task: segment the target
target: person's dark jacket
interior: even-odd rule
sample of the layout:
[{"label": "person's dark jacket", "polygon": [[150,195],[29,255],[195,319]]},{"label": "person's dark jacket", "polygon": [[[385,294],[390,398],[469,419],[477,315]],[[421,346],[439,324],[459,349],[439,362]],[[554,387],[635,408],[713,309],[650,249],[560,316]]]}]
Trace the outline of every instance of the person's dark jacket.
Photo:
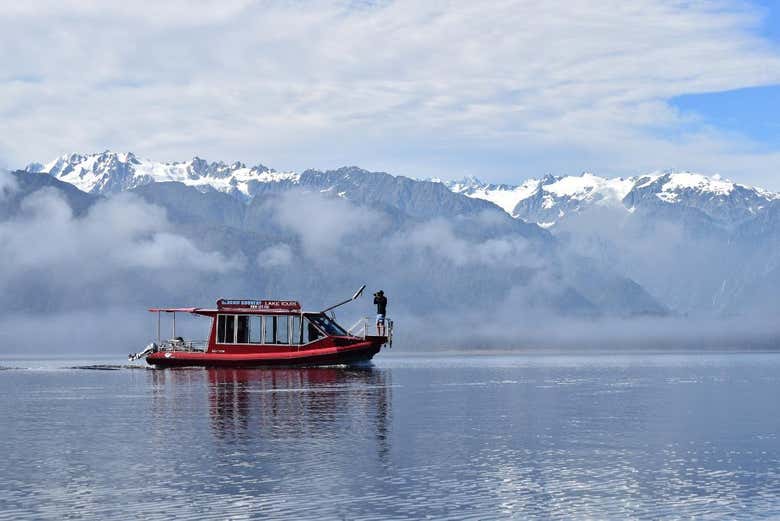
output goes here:
[{"label": "person's dark jacket", "polygon": [[386,315],[387,299],[384,295],[378,295],[374,297],[374,303],[377,307],[377,314]]}]

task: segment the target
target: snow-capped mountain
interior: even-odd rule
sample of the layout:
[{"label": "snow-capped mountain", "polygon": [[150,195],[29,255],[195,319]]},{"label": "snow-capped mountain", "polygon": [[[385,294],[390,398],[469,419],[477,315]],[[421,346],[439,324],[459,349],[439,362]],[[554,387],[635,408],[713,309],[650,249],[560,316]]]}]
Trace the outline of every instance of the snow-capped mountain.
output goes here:
[{"label": "snow-capped mountain", "polygon": [[[424,182],[380,172],[370,172],[357,167],[344,167],[331,171],[308,170],[301,172],[279,172],[261,165],[248,167],[242,163],[209,162],[197,157],[189,161],[164,163],[140,158],[131,153],[118,153],[108,151],[98,154],[85,155],[77,154],[64,155],[46,164],[31,163],[24,170],[29,173],[47,174],[58,180],[74,186],[84,192],[100,195],[139,189],[153,185],[176,182],[189,186],[203,193],[214,192],[225,193],[247,204],[257,196],[272,197],[293,188],[330,194],[360,204],[385,208],[394,208],[408,216],[423,218],[438,216],[442,217],[479,213],[487,209],[499,210],[489,202],[456,194],[440,183]],[[524,223],[517,227],[531,234],[538,234],[538,227]]]},{"label": "snow-capped mountain", "polygon": [[[268,228],[275,217],[273,204],[292,190],[321,193],[370,210],[361,216],[369,220],[381,214],[380,221],[406,231],[390,250],[406,251],[408,241],[421,241],[418,224],[433,221],[436,226],[452,226],[459,234],[468,235],[477,248],[496,248],[495,237],[510,237],[531,243],[526,257],[542,259],[560,280],[572,280],[583,305],[595,309],[617,308],[624,297],[627,311],[653,310],[652,301],[680,313],[740,313],[747,309],[772,307],[765,294],[780,278],[777,262],[780,245],[780,195],[723,179],[687,172],[657,172],[625,178],[607,178],[588,173],[565,177],[547,176],[513,185],[493,185],[471,177],[460,181],[420,180],[350,167],[327,171],[277,172],[261,165],[248,167],[241,163],[208,162],[198,158],[184,162],[162,163],[139,158],[130,153],[106,153],[89,155],[65,155],[47,164],[31,164],[19,175],[18,186],[64,183],[76,215],[83,211],[82,197],[131,191],[153,204],[165,208],[170,218],[188,227],[204,227],[202,238],[228,252],[236,233],[245,233],[247,245],[290,243],[289,227]],[[490,279],[488,286],[497,292],[518,274],[497,269],[468,274],[463,281]],[[461,238],[426,230],[425,238],[440,242],[435,251],[454,251],[464,244]],[[408,263],[420,252],[395,259],[400,264]],[[641,291],[634,296],[629,286],[637,282]],[[6,202],[6,213],[12,215],[17,208]],[[246,251],[247,259],[257,256],[260,251]],[[435,270],[427,270],[427,277],[438,276]],[[445,269],[442,276],[458,277]],[[446,291],[447,281],[441,279],[441,289]]]},{"label": "snow-capped mountain", "polygon": [[[112,292],[103,284],[78,288],[78,296],[94,302],[117,294],[143,297],[143,301],[177,301],[217,294],[275,294],[291,292],[327,304],[332,295],[362,279],[373,281],[395,296],[395,309],[417,317],[438,310],[472,314],[474,302],[503,313],[510,325],[530,314],[560,313],[569,316],[666,314],[669,310],[635,282],[589,260],[562,252],[551,234],[511,216],[491,203],[453,193],[441,184],[350,167],[329,171],[304,171],[295,181],[259,182],[259,193],[244,201],[213,189],[203,190],[177,182],[150,182],[128,190],[134,197],[125,198],[86,193],[52,175],[23,171],[9,174],[16,187],[8,200],[0,203],[0,232],[4,222],[13,229],[26,219],[69,218],[62,204],[67,203],[73,213],[65,229],[78,231],[83,223],[98,234],[102,246],[112,234],[112,223],[91,225],[110,208],[137,219],[140,204],[151,213],[144,226],[160,226],[161,236],[137,238],[145,248],[159,245],[165,253],[153,259],[167,259],[174,268],[182,256],[194,253],[187,243],[205,253],[204,263],[220,277],[204,277],[181,273],[187,283],[150,283],[154,270],[125,270],[126,262],[109,270]],[[68,301],[73,296],[37,273],[14,278],[14,286],[0,291],[0,303],[35,307]],[[213,261],[216,253],[232,267],[218,270]],[[44,273],[58,281],[67,280],[54,267]],[[37,204],[41,212],[25,212],[25,205]],[[48,191],[48,197],[37,198],[33,195],[40,189]]]},{"label": "snow-capped mountain", "polygon": [[637,282],[671,309],[689,314],[714,313],[739,314],[752,309],[761,314],[770,306],[766,288],[775,288],[780,275],[776,260],[780,249],[779,229],[776,224],[780,206],[780,195],[717,177],[687,172],[667,171],[626,178],[606,178],[587,173],[577,176],[560,177],[550,176],[526,181],[519,185],[491,185],[472,178],[446,184],[453,192],[494,202],[515,218],[547,228],[565,249],[595,259]]},{"label": "snow-capped mountain", "polygon": [[528,180],[519,185],[487,184],[473,177],[445,183],[452,191],[471,197],[487,200],[499,206],[514,217],[549,227],[568,216],[593,207],[611,207],[633,212],[638,208],[662,208],[669,205],[678,205],[699,210],[716,221],[733,225],[758,214],[772,201],[780,199],[780,195],[757,188],[743,185],[715,176],[710,177],[690,172],[655,172],[650,174],[626,178],[606,178],[587,173],[577,176],[560,177],[549,175],[539,179]]},{"label": "snow-capped mountain", "polygon": [[258,184],[283,181],[298,182],[298,174],[287,172],[277,172],[262,165],[258,165],[249,167],[242,163],[209,162],[203,159],[196,157],[189,161],[164,163],[139,158],[132,153],[118,153],[107,151],[99,154],[82,155],[78,154],[64,155],[46,164],[32,163],[24,169],[29,172],[49,174],[61,181],[71,184],[88,193],[103,194],[114,193],[135,188],[155,182],[179,182],[203,191],[215,190],[243,198],[251,198],[254,194]]},{"label": "snow-capped mountain", "polygon": [[[577,176],[547,176],[537,179],[529,179],[517,185],[485,183],[474,177],[454,181],[422,182],[399,176],[368,172],[353,166],[332,171],[279,172],[262,165],[248,167],[242,163],[209,162],[198,157],[182,162],[160,162],[139,158],[133,153],[106,152],[86,155],[76,154],[64,155],[46,164],[32,163],[25,168],[27,172],[48,174],[87,193],[110,194],[133,189],[153,183],[178,182],[204,192],[219,191],[247,202],[257,195],[283,191],[297,185],[310,190],[330,191],[339,196],[370,203],[391,204],[419,216],[433,215],[450,206],[457,214],[469,206],[471,211],[478,211],[487,202],[495,204],[513,217],[548,228],[590,209],[608,208],[627,213],[638,211],[665,214],[682,209],[694,210],[724,227],[732,228],[760,214],[773,201],[780,200],[780,195],[720,178],[687,172],[658,172],[626,178],[607,178],[588,173]],[[444,192],[465,195],[468,199],[448,198]],[[475,204],[465,204],[470,198]],[[447,189],[438,189],[440,183]]]}]

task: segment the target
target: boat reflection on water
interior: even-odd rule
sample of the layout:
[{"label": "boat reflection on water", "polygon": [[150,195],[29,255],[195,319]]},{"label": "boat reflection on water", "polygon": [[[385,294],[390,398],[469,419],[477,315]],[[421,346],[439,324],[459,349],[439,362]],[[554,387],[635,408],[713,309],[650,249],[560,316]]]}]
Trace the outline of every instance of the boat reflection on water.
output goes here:
[{"label": "boat reflection on water", "polygon": [[378,438],[386,438],[390,403],[389,375],[382,371],[369,368],[290,368],[268,370],[208,369],[210,418],[215,434],[222,438],[261,434],[277,437],[300,437],[308,439],[334,436],[333,429],[351,429],[355,423],[373,422]]},{"label": "boat reflection on water", "polygon": [[178,418],[192,418],[199,414],[191,408],[206,397],[209,422],[215,441],[266,440],[325,440],[347,434],[380,441],[379,452],[385,452],[391,413],[391,373],[388,369],[345,367],[313,367],[304,368],[232,369],[228,368],[182,369],[150,371],[155,391],[154,415],[161,420],[174,421]]}]

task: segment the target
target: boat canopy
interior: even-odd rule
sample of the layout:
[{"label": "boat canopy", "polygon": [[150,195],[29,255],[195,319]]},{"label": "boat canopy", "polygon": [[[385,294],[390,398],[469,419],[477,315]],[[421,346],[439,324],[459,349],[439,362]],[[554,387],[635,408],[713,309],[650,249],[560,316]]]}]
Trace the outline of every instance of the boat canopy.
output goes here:
[{"label": "boat canopy", "polygon": [[161,312],[174,313],[178,312],[189,313],[194,313],[201,310],[203,308],[188,307],[190,308],[149,308],[149,312]]},{"label": "boat canopy", "polygon": [[244,313],[300,313],[302,312],[300,304],[296,301],[290,300],[265,300],[243,299],[218,299],[216,309],[212,308],[188,307],[155,307],[147,309],[151,312],[160,313],[186,313],[210,316],[225,312]]}]

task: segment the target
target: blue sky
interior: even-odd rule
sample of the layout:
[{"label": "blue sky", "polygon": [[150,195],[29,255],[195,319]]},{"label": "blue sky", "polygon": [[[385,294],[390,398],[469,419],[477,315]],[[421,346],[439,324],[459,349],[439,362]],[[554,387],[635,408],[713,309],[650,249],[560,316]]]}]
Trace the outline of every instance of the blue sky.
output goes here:
[{"label": "blue sky", "polygon": [[742,89],[713,93],[685,95],[670,99],[670,103],[681,111],[701,117],[701,122],[724,131],[741,134],[755,142],[756,146],[770,150],[780,150],[780,86],[769,86]]},{"label": "blue sky", "polygon": [[[767,150],[780,150],[780,85],[774,85],[700,94],[688,94],[670,99],[670,104],[681,111],[701,118],[702,123],[727,132],[745,136],[754,142],[757,147]],[[756,33],[763,36],[780,51],[780,3],[776,0],[759,0],[752,3],[762,19],[756,29]]]},{"label": "blue sky", "polygon": [[775,43],[776,45],[780,46],[780,4],[775,0],[755,0],[753,3],[761,13],[763,19],[760,25],[760,32]]},{"label": "blue sky", "polygon": [[516,182],[550,173],[566,175],[589,171],[604,175],[634,175],[660,169],[692,170],[780,190],[780,145],[775,124],[780,84],[780,6],[771,1],[585,0],[575,3],[508,0],[497,2],[392,0],[356,3],[350,0],[214,0],[137,3],[115,0],[31,0],[7,5],[0,13],[0,119],[0,163],[12,168],[71,152],[128,151],[156,160],[184,160],[196,155],[209,159],[264,164],[283,170],[356,165],[408,176],[455,178],[471,174],[494,182]]}]

